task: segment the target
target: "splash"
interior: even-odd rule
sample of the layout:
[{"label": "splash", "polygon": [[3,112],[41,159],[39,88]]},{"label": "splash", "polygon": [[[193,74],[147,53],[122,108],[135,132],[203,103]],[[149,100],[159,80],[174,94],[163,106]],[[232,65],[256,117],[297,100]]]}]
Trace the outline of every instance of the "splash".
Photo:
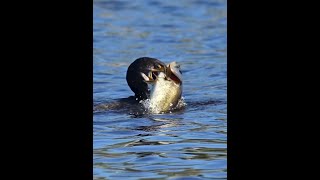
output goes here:
[{"label": "splash", "polygon": [[[139,103],[142,104],[145,110],[145,112],[150,113],[160,114],[171,113],[176,110],[179,110],[184,108],[187,104],[185,101],[184,97],[181,97],[178,102],[176,106],[175,107],[171,107],[169,111],[167,112],[161,112],[161,111],[157,106],[151,107],[150,104],[150,99],[142,100],[141,99]],[[172,103],[171,106],[173,105]]]},{"label": "splash", "polygon": [[188,105],[187,104],[185,101],[184,97],[181,97],[181,98],[178,102],[176,106],[176,107],[173,108],[175,109],[180,109]]},{"label": "splash", "polygon": [[149,108],[150,104],[150,99],[145,99],[147,100],[140,100],[139,103],[143,105],[143,107],[147,110]]}]

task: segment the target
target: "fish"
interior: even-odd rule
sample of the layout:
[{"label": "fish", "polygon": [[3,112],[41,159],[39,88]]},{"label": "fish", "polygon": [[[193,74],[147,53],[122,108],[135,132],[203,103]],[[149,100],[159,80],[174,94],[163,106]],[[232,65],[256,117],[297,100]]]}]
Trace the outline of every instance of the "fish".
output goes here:
[{"label": "fish", "polygon": [[173,110],[177,105],[182,96],[182,74],[180,69],[180,65],[174,61],[159,70],[154,69],[146,76],[143,72],[141,75],[147,83],[151,84],[152,86],[150,95],[149,112],[157,114],[167,112]]}]

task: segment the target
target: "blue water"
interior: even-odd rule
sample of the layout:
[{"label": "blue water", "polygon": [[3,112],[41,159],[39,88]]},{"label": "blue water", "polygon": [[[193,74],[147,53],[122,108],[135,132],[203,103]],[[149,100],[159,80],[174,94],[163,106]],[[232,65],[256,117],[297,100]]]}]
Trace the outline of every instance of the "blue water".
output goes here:
[{"label": "blue water", "polygon": [[183,0],[179,1],[163,0],[94,0],[93,7],[93,13],[94,22],[93,26],[94,68],[94,85],[93,94],[95,106],[100,104],[119,104],[119,99],[134,95],[125,80],[127,67],[137,58],[146,56],[156,58],[166,63],[176,61],[180,64],[183,75],[183,94],[184,100],[187,104],[184,108],[170,113],[157,115],[147,114],[139,114],[136,109],[126,105],[115,109],[103,109],[93,114],[93,130],[94,134],[93,145],[94,179],[182,179],[207,179],[218,178],[225,179],[227,175],[227,82],[227,14],[226,0]]}]

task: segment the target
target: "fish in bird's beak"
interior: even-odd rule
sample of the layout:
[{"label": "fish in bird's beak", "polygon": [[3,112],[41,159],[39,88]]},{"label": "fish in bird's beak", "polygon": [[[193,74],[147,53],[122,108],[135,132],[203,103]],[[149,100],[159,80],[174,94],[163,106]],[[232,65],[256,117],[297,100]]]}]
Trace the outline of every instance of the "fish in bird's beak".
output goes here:
[{"label": "fish in bird's beak", "polygon": [[141,73],[141,75],[146,82],[153,85],[151,92],[150,99],[150,103],[149,110],[153,113],[157,113],[164,112],[174,109],[181,97],[182,91],[182,74],[180,70],[180,66],[176,62],[172,62],[164,66],[160,66],[151,68],[148,74]]}]

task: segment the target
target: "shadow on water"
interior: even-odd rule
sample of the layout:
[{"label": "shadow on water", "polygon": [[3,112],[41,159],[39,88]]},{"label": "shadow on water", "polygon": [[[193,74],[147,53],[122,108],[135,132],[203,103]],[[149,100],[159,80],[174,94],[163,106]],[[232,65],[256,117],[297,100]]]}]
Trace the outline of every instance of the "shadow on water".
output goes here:
[{"label": "shadow on water", "polygon": [[154,124],[147,126],[139,126],[133,129],[133,130],[137,130],[147,132],[157,131],[164,128],[175,127],[180,125],[181,123],[182,118],[171,118],[155,117],[151,115],[146,115],[144,116],[154,122]]}]

